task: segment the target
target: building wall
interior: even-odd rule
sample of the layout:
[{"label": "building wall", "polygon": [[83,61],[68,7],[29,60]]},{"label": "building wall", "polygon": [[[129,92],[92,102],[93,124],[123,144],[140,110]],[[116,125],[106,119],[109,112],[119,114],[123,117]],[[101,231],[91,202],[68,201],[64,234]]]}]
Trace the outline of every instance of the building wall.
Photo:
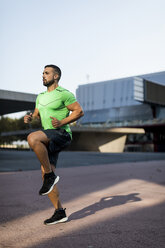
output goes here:
[{"label": "building wall", "polygon": [[[81,124],[90,123],[99,123],[112,121],[113,122],[117,121],[132,120],[144,120],[153,119],[152,105],[140,102],[134,99],[134,77],[125,78],[105,81],[96,83],[92,83],[79,86],[76,92],[76,96],[78,100],[82,106],[85,113],[84,117],[80,119]],[[137,76],[145,79],[165,85],[165,71],[161,72],[143,75]],[[165,108],[160,106],[156,108],[156,112],[157,118],[165,118]]]},{"label": "building wall", "polygon": [[95,110],[110,108],[114,108],[118,107],[135,105],[139,105],[140,103],[134,100],[133,91],[133,78],[125,78],[127,79],[112,80],[96,83],[84,85],[80,85],[77,90],[76,93],[77,98],[84,110],[84,111]]},{"label": "building wall", "polygon": [[[134,84],[133,85],[134,79],[134,77],[127,77],[129,78],[124,78],[120,79],[104,81],[100,82],[81,85],[80,84],[76,92],[76,94],[77,98],[85,110],[94,110],[126,106],[136,105],[140,104],[140,103],[134,100],[133,90]],[[160,84],[165,85],[165,71],[161,72],[142,75],[137,76]]]}]

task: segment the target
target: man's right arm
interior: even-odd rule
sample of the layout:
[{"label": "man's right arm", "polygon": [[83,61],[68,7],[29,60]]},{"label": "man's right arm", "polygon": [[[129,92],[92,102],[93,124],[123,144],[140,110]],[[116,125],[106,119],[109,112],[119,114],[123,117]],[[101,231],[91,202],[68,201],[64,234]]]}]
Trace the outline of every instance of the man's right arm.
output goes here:
[{"label": "man's right arm", "polygon": [[33,113],[34,114],[30,113],[28,116],[28,114],[24,116],[24,123],[29,123],[34,119],[38,119],[39,121],[40,117],[39,111],[36,107]]}]

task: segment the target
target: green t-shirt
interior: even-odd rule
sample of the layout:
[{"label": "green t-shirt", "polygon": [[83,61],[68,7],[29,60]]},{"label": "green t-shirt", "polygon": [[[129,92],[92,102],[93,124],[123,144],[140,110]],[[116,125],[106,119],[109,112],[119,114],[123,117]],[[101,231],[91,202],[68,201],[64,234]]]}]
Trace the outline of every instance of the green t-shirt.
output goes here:
[{"label": "green t-shirt", "polygon": [[[40,116],[43,129],[55,129],[52,125],[52,120],[50,116],[57,118],[59,120],[61,120],[69,116],[69,111],[66,106],[71,104],[77,101],[73,94],[67,90],[59,86],[56,89],[50,92],[46,91],[38,95],[36,101],[36,107],[39,111]],[[71,128],[70,130],[69,124],[67,124],[61,127],[61,128],[65,129],[71,136],[72,138]]]}]

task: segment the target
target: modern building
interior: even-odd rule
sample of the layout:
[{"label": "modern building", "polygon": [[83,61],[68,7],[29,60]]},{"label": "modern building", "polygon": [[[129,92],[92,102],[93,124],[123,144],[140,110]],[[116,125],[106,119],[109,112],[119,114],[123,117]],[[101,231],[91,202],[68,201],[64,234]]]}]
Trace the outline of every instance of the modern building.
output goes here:
[{"label": "modern building", "polygon": [[79,120],[82,125],[83,124],[110,123],[115,122],[117,125],[117,122],[132,121],[138,120],[142,121],[146,121],[155,119],[165,119],[165,71],[161,72],[125,78],[118,79],[80,85],[76,91],[76,95],[78,100],[82,106],[85,112],[85,116]]},{"label": "modern building", "polygon": [[83,108],[85,113],[84,117],[80,119],[79,123],[84,126],[101,127],[107,127],[111,128],[116,127],[129,127],[144,128],[146,133],[152,134],[153,150],[158,151],[165,151],[165,71],[160,72],[118,79],[86,84],[79,86],[76,92],[77,98]]}]

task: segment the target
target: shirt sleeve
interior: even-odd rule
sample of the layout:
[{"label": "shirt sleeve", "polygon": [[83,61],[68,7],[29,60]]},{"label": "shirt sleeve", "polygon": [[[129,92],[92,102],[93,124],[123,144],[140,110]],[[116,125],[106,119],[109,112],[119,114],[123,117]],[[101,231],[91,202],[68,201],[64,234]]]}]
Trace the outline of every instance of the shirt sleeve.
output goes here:
[{"label": "shirt sleeve", "polygon": [[65,91],[65,93],[63,95],[63,101],[65,106],[67,106],[77,101],[74,95],[74,94],[69,91]]}]

